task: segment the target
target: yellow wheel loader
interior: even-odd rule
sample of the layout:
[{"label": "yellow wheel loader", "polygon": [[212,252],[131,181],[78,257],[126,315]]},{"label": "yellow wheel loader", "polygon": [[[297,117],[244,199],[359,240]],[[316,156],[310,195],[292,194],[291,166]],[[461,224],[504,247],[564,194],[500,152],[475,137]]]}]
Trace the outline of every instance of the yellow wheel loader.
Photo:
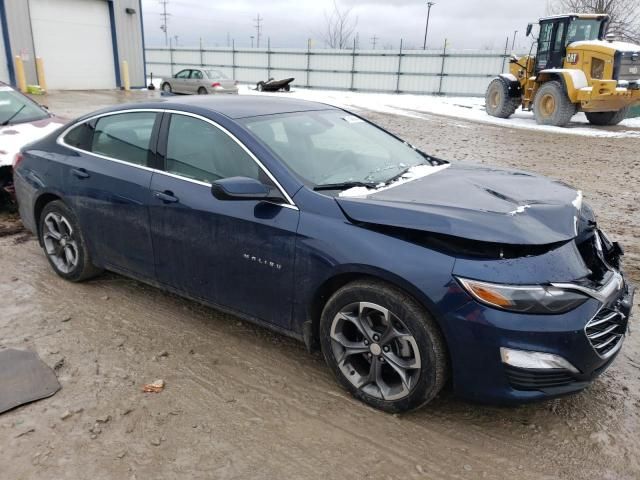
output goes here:
[{"label": "yellow wheel loader", "polygon": [[[567,14],[543,18],[539,22],[540,27],[535,56],[531,54],[520,57],[512,56],[509,65],[509,73],[502,74],[491,81],[486,93],[486,110],[489,115],[501,118],[509,118],[521,105],[524,110],[533,110],[536,122],[543,125],[566,126],[577,111],[585,112],[589,122],[595,125],[616,125],[625,118],[631,106],[640,102],[640,46],[629,43],[614,41],[612,35],[607,35],[608,14]],[[528,24],[527,37],[531,34],[533,24]]]}]

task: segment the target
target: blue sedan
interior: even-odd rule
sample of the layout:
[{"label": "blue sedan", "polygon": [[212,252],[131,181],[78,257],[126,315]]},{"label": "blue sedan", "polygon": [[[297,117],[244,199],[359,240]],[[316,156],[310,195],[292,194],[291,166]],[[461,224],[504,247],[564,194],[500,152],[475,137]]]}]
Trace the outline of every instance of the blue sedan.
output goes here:
[{"label": "blue sedan", "polygon": [[25,149],[15,159],[15,188],[24,225],[36,234],[55,273],[77,283],[108,269],[232,313],[304,341],[310,351],[319,347],[339,383],[357,398],[381,410],[396,412],[416,408],[432,400],[449,381],[454,391],[465,398],[496,403],[519,403],[553,397],[583,389],[612,362],[621,349],[628,328],[633,292],[621,269],[622,249],[598,228],[593,213],[580,192],[558,182],[525,172],[450,163],[423,152],[353,113],[322,104],[291,99],[244,97],[171,99],[164,102],[118,106],[82,117]]}]

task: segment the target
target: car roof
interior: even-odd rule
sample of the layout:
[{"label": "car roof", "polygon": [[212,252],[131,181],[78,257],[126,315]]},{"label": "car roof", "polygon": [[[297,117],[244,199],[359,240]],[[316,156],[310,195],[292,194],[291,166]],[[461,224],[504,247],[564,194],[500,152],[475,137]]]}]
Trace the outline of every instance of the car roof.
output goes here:
[{"label": "car roof", "polygon": [[[199,95],[197,96],[176,96],[162,97],[166,100],[160,102],[163,108],[187,109],[187,111],[194,107],[221,114],[233,119],[298,112],[328,110],[337,110],[337,108],[327,104],[297,99],[272,96],[246,95]],[[158,102],[153,107],[158,108]]]}]

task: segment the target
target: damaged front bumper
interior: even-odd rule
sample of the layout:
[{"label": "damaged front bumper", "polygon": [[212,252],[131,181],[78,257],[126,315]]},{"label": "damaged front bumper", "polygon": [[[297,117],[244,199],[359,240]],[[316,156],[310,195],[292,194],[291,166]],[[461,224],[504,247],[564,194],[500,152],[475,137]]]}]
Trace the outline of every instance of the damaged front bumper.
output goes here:
[{"label": "damaged front bumper", "polygon": [[[603,301],[592,298],[573,311],[560,315],[530,315],[501,311],[472,301],[450,315],[448,322],[455,324],[458,343],[452,361],[455,393],[472,400],[495,403],[521,403],[564,395],[584,389],[609,366],[619,352],[628,332],[634,289],[620,274],[622,285],[614,290],[607,288],[612,293]],[[504,354],[505,350],[537,354],[544,362],[531,363],[536,358],[511,360]]]}]

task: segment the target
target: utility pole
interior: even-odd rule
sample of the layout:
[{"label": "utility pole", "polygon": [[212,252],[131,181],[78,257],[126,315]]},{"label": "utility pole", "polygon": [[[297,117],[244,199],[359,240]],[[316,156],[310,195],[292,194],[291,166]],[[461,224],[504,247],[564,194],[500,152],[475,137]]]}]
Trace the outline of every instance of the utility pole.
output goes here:
[{"label": "utility pole", "polygon": [[259,13],[258,13],[256,18],[254,19],[256,23],[255,22],[256,34],[256,44],[257,48],[260,48],[260,44],[262,25],[263,17],[261,17]]},{"label": "utility pole", "polygon": [[178,35],[174,35],[175,43],[176,48],[178,45],[178,40],[179,36]]},{"label": "utility pole", "polygon": [[250,36],[251,42],[251,48],[254,48],[254,38],[256,38],[252,35]]},{"label": "utility pole", "polygon": [[512,46],[511,51],[513,52],[514,50],[516,38],[516,36],[518,32],[518,30],[515,30],[514,33],[512,44]]},{"label": "utility pole", "polygon": [[371,38],[372,48],[374,50],[376,49],[377,41],[380,39],[375,35]]},{"label": "utility pole", "polygon": [[428,8],[428,12],[426,22],[425,33],[424,37],[423,50],[426,50],[426,46],[427,38],[429,23],[430,15],[430,11],[433,5],[435,5],[435,2],[428,1],[427,4]]},{"label": "utility pole", "polygon": [[169,46],[168,25],[168,17],[172,15],[167,12],[167,8],[168,0],[159,0],[163,8],[163,12],[159,14],[163,18],[163,22],[160,27],[164,33],[165,39],[165,46]]}]

